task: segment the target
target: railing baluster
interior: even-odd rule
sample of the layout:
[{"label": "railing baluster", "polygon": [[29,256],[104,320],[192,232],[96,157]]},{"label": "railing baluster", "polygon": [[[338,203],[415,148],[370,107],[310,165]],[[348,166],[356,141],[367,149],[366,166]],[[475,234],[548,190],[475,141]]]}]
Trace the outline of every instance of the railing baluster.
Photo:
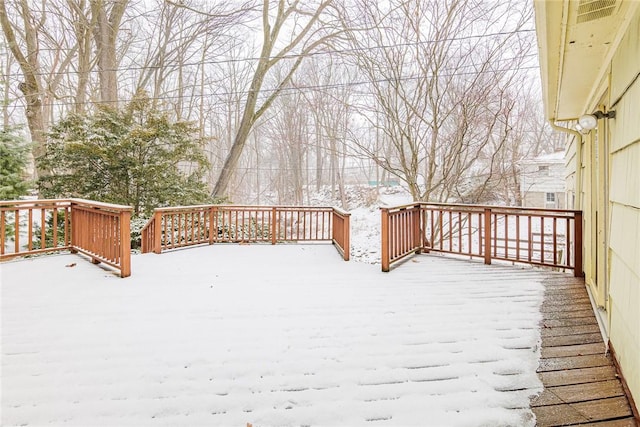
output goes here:
[{"label": "railing baluster", "polygon": [[576,211],[574,218],[574,225],[575,229],[573,234],[575,239],[574,254],[575,259],[574,268],[574,277],[583,277],[583,258],[582,235],[582,212]]},{"label": "railing baluster", "polygon": [[520,215],[515,216],[516,226],[516,260],[520,261]]},{"label": "railing baluster", "polygon": [[485,264],[491,264],[491,219],[492,213],[490,208],[484,209],[484,260]]},{"label": "railing baluster", "polygon": [[505,214],[504,217],[504,256],[505,258],[509,258],[509,214]]},{"label": "railing baluster", "polygon": [[540,215],[540,248],[541,246],[540,262],[543,263],[545,262],[545,255],[544,257],[545,249],[545,234],[544,221],[544,217]]},{"label": "railing baluster", "polygon": [[574,266],[573,265],[571,258],[573,254],[571,250],[571,240],[572,236],[571,231],[571,219],[566,217],[565,222],[565,235],[566,233],[565,240],[565,258],[566,256],[565,265],[570,267]]},{"label": "railing baluster", "polygon": [[40,249],[45,249],[46,247],[46,212],[44,207],[42,210],[41,208],[41,238]]},{"label": "railing baluster", "polygon": [[491,217],[493,222],[492,221],[493,240],[492,244],[493,252],[493,257],[497,259],[497,251],[498,245],[497,240],[498,222],[498,218],[497,214],[492,213]]},{"label": "railing baluster", "polygon": [[557,249],[557,218],[554,217],[553,220],[553,264],[558,264]]},{"label": "railing baluster", "polygon": [[533,242],[532,219],[532,215],[527,215],[528,221],[528,261],[530,264],[532,260]]},{"label": "railing baluster", "polygon": [[310,213],[306,211],[304,212],[303,213],[303,221],[302,225],[303,233],[303,240],[307,240],[307,232],[306,223],[307,215]]},{"label": "railing baluster", "polygon": [[6,215],[4,210],[0,210],[0,256],[4,255],[5,253],[6,230]]},{"label": "railing baluster", "polygon": [[[28,221],[27,225],[28,235],[28,251],[32,251],[33,249],[33,208],[28,208]],[[68,229],[69,227],[67,222],[67,226],[65,228],[65,237],[68,233]],[[66,238],[65,239],[65,246],[69,245]],[[69,217],[67,215],[67,221],[69,221]]]},{"label": "railing baluster", "polygon": [[276,233],[278,232],[277,225],[276,213],[276,209],[277,208],[273,207],[270,214],[271,225],[270,229],[271,231],[271,243],[275,245],[277,241],[277,237]]},{"label": "railing baluster", "polygon": [[458,243],[457,241],[458,247],[458,252],[463,252],[462,239],[462,214],[461,212],[457,212],[457,221],[458,239]]},{"label": "railing baluster", "polygon": [[19,210],[15,210],[14,213],[15,218],[14,219],[14,240],[15,238],[14,245],[14,250],[16,253],[20,252],[20,235],[19,216],[20,218]]}]

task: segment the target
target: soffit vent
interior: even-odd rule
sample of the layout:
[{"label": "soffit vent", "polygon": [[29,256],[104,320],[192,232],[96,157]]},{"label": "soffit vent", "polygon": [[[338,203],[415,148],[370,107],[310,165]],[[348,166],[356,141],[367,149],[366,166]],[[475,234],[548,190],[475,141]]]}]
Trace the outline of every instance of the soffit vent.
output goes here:
[{"label": "soffit vent", "polygon": [[616,0],[580,0],[579,6],[578,8],[577,23],[582,23],[589,22],[607,17],[612,15],[616,7]]}]

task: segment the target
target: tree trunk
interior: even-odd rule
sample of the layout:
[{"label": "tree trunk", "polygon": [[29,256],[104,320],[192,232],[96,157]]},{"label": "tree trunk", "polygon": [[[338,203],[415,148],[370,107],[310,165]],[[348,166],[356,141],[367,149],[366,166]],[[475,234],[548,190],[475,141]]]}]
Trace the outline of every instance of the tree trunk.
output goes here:
[{"label": "tree trunk", "polygon": [[[255,119],[255,110],[257,102],[257,97],[267,71],[268,53],[271,49],[269,45],[265,44],[261,58],[253,78],[250,90],[246,100],[243,115],[235,135],[234,141],[226,158],[220,174],[213,191],[213,197],[223,198],[227,196],[228,187],[247,140],[249,134]],[[268,26],[265,31],[269,31]]]},{"label": "tree trunk", "polygon": [[[303,10],[298,1],[293,2],[287,6],[284,0],[279,0],[277,9],[272,27],[270,22],[272,10],[270,10],[269,0],[263,0],[262,17],[263,43],[261,52],[247,97],[243,114],[233,142],[213,191],[213,196],[222,198],[228,195],[228,187],[245,145],[253,124],[269,109],[271,105],[289,83],[304,58],[318,46],[332,38],[333,34],[322,36],[314,41],[310,42],[309,38],[315,34],[316,25],[322,12],[334,0],[323,0],[315,10]],[[304,45],[301,52],[297,54],[297,58],[284,74],[284,77],[277,82],[276,87],[259,108],[256,109],[257,99],[266,75],[271,68],[301,45]],[[278,40],[280,32],[287,19],[294,22],[302,16],[308,17],[308,21],[297,34],[292,34],[289,42],[279,51],[272,55],[274,46]]]},{"label": "tree trunk", "polygon": [[114,0],[110,12],[107,11],[107,0],[91,0],[91,11],[96,24],[94,28],[94,39],[96,44],[98,72],[100,92],[100,102],[109,105],[117,108],[118,94],[117,73],[118,63],[116,50],[117,44],[117,37],[121,20],[128,4],[129,0]]},{"label": "tree trunk", "polygon": [[[24,79],[19,85],[20,91],[24,94],[26,105],[26,117],[33,147],[33,154],[36,159],[43,154],[45,138],[45,125],[42,101],[42,88],[39,80],[40,68],[38,58],[39,54],[37,38],[37,30],[32,23],[28,4],[26,0],[20,0],[20,13],[24,26],[23,31],[26,44],[26,55],[21,51],[17,42],[13,28],[6,11],[5,0],[0,0],[0,23],[10,50],[20,66]],[[36,179],[40,171],[36,170]]]}]

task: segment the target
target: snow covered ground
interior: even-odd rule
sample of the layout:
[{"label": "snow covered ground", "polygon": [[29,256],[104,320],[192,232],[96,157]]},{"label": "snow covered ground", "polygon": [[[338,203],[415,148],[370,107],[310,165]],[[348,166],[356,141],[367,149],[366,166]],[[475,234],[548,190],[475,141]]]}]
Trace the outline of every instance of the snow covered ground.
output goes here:
[{"label": "snow covered ground", "polygon": [[214,245],[161,254],[134,255],[131,277],[123,280],[75,255],[55,255],[0,264],[2,284],[1,425],[224,426],[318,425],[525,426],[534,424],[528,397],[542,389],[536,374],[540,336],[538,324],[543,293],[542,278],[555,273],[484,264],[427,255],[416,256],[390,273],[381,273],[379,265],[343,261],[331,245]]}]

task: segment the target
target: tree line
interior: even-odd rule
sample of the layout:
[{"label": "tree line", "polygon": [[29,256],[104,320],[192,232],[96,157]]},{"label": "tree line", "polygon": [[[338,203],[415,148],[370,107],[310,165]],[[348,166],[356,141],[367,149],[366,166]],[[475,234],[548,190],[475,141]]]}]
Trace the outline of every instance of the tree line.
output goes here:
[{"label": "tree line", "polygon": [[[339,200],[347,183],[400,181],[416,200],[519,203],[518,161],[555,149],[556,144],[542,118],[537,79],[537,59],[530,1],[519,0],[496,3],[479,0],[369,2],[365,0],[248,0],[244,1],[164,0],[0,0],[0,22],[4,36],[0,51],[3,69],[3,132],[25,123],[40,190],[51,196],[74,194],[134,204],[141,212],[154,204],[201,202],[213,198],[254,204],[266,199],[280,203],[307,203],[312,193],[328,185]],[[134,198],[153,186],[157,193]],[[157,182],[164,181],[167,188],[157,189]]]}]

